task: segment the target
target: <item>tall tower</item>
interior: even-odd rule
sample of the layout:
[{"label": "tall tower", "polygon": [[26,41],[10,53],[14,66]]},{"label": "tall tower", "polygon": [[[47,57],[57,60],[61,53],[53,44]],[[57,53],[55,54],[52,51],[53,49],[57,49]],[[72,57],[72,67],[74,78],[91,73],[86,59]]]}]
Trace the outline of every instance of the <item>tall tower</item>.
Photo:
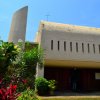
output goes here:
[{"label": "tall tower", "polygon": [[15,12],[12,19],[12,22],[9,35],[8,42],[12,42],[16,44],[17,42],[18,44],[18,41],[25,43],[26,28],[27,24],[27,20],[28,6],[26,6],[22,8]]}]

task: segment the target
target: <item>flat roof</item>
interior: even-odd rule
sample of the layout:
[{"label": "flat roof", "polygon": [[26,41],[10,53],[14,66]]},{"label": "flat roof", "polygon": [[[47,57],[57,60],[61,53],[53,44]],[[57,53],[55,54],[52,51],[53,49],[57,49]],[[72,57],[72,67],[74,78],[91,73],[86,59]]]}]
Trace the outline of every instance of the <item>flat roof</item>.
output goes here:
[{"label": "flat roof", "polygon": [[45,21],[41,21],[40,25],[42,25],[42,28],[49,31],[54,31],[52,30],[56,31],[65,32],[76,33],[83,34],[81,33],[86,34],[93,34],[97,35],[95,34],[100,35],[100,28],[90,27],[85,26],[81,26],[66,24],[58,23]]}]

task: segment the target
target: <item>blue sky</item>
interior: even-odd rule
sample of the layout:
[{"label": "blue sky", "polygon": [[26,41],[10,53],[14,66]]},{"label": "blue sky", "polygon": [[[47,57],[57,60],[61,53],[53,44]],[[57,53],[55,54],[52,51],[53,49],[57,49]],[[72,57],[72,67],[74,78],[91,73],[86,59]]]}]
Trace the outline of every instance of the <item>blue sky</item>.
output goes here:
[{"label": "blue sky", "polygon": [[95,27],[99,28],[100,26],[100,0],[0,0],[0,38],[7,42],[10,29],[11,21],[13,15],[15,11],[25,6],[27,6],[29,7],[28,12],[28,16],[27,25],[26,40],[29,41],[33,41],[35,37],[36,33],[38,29],[39,22],[42,20],[47,20],[46,15],[50,15],[48,19],[49,21],[61,23],[71,24],[85,26]]}]

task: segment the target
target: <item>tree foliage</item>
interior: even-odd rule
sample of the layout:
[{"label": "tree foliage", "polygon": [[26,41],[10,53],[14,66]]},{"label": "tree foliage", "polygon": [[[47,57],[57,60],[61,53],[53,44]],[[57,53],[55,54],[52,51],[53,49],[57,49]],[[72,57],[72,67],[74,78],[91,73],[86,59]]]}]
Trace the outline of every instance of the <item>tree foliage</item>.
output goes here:
[{"label": "tree foliage", "polygon": [[8,65],[9,67],[15,59],[18,54],[18,47],[17,49],[13,43],[3,42],[2,41],[2,45],[0,47],[0,74],[1,76],[5,75],[8,69]]},{"label": "tree foliage", "polygon": [[[17,81],[13,84],[17,83],[15,84],[18,84],[19,90],[22,90],[27,88],[27,87],[34,88],[34,82],[36,71],[36,69],[37,63],[41,65],[42,63],[42,52],[41,52],[42,50],[38,48],[38,46],[33,48],[29,50],[23,50],[21,47],[21,45],[16,45],[12,43],[5,42],[4,41],[0,47],[0,78],[1,76],[7,81],[5,82],[10,82],[10,80],[15,80]],[[26,80],[27,82],[28,83],[23,86],[23,80]],[[26,88],[25,87],[26,85]]]}]

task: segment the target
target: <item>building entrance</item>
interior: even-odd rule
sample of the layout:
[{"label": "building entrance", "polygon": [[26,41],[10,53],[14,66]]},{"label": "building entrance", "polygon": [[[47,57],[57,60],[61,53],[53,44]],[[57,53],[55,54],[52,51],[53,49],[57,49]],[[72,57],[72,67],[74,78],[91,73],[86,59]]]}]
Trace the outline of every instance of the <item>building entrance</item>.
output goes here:
[{"label": "building entrance", "polygon": [[56,90],[59,91],[70,91],[71,89],[71,77],[70,79],[71,70],[67,68],[63,68],[55,67],[57,68],[53,67],[45,67],[44,73],[44,77],[49,80],[54,80],[52,79],[56,80],[57,84],[56,82]]},{"label": "building entrance", "polygon": [[73,68],[69,68],[53,67],[45,67],[44,73],[44,77],[49,80],[52,80],[53,79],[57,81],[56,88],[57,91],[71,91],[78,92],[82,91],[80,92],[85,91],[83,92],[88,91],[95,91],[99,90],[100,92],[100,80],[95,79],[95,73],[100,73],[100,69],[81,69],[75,68],[77,69]]},{"label": "building entrance", "polygon": [[81,87],[80,88],[81,81],[81,77],[80,79],[81,73],[80,75],[80,70],[76,69],[72,69],[71,74],[71,91],[79,91]]}]

